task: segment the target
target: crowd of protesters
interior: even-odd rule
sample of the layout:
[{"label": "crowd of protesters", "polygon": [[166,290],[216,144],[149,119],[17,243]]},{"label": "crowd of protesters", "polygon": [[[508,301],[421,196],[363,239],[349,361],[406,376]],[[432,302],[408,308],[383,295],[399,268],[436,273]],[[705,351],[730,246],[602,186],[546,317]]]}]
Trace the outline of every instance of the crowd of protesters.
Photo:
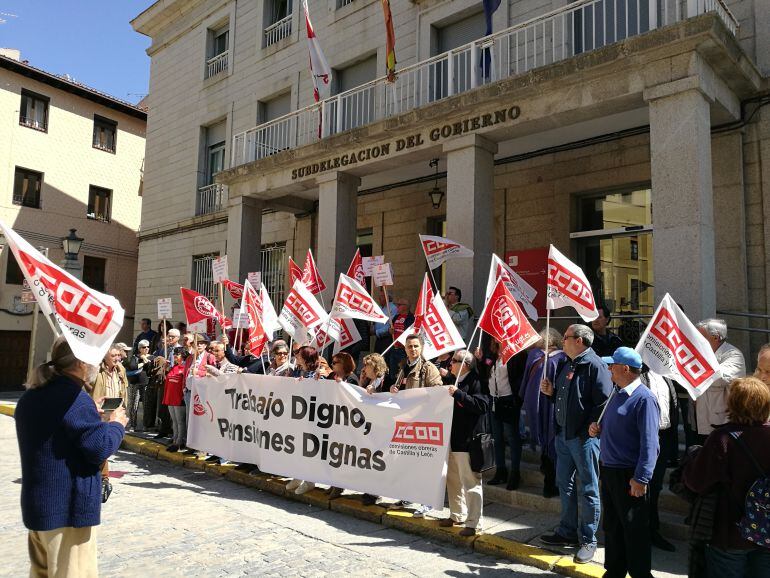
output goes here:
[{"label": "crowd of protesters", "polygon": [[[547,545],[574,548],[574,562],[587,563],[595,556],[600,519],[605,533],[605,576],[651,576],[651,547],[674,551],[676,547],[661,534],[658,502],[667,468],[673,468],[670,487],[694,503],[689,523],[711,526],[690,543],[691,575],[730,576],[770,576],[770,515],[755,521],[755,538],[741,531],[749,489],[770,473],[770,344],[760,350],[755,377],[746,377],[746,364],[740,351],[728,343],[725,322],[710,318],[696,325],[719,360],[722,377],[693,403],[680,385],[647,370],[638,354],[607,328],[612,314],[604,305],[592,325],[573,324],[563,332],[542,330],[539,341],[502,364],[499,354],[501,344],[485,335],[477,348],[462,349],[430,361],[422,355],[422,337],[411,334],[396,348],[393,343],[414,321],[406,298],[388,304],[382,294],[379,302],[393,321],[365,328],[374,338],[374,353],[360,346],[325,357],[312,346],[275,339],[261,358],[232,347],[233,335],[224,334],[217,340],[169,324],[154,331],[146,318],[133,345],[113,344],[94,376],[73,377],[67,361],[54,361],[54,369],[37,380],[77,382],[98,402],[105,397],[122,397],[126,412],[113,412],[109,418],[137,431],[154,429],[156,438],[169,440],[165,451],[195,453],[186,440],[191,378],[242,372],[347,383],[368,393],[396,395],[404,389],[444,386],[454,401],[446,484],[450,515],[438,522],[442,527],[461,526],[460,535],[472,536],[482,530],[482,479],[468,446],[480,430],[493,433],[495,473],[486,483],[515,491],[520,487],[523,448],[527,444],[539,450],[543,497],[561,500],[560,519],[554,531],[539,538]],[[110,436],[102,438],[103,447],[88,449],[91,468],[101,477],[103,501],[111,491],[106,458],[115,448]],[[452,287],[445,296],[459,330],[467,337],[472,310],[461,302],[460,290]],[[311,480],[290,480],[286,489],[300,495],[316,487]],[[390,508],[411,508],[415,517],[431,515],[431,507],[399,501]],[[30,523],[42,531],[50,525],[36,512],[29,514]],[[680,456],[678,434],[679,423],[684,427],[686,452]],[[20,444],[30,444],[28,432],[20,424]],[[362,503],[373,506],[380,497],[364,494]],[[19,405],[24,417],[31,402],[23,398]],[[33,467],[31,457],[22,455],[23,467]],[[332,498],[341,495],[343,488],[330,488]],[[238,464],[239,468],[256,471],[252,464]],[[94,409],[87,419],[99,419]]]}]

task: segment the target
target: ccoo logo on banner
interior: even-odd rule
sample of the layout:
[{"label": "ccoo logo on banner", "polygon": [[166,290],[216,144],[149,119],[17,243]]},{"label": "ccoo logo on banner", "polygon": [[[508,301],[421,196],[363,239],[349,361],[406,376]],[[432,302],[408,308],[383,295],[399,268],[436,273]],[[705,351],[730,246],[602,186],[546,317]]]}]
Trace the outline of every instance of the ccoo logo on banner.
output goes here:
[{"label": "ccoo logo on banner", "polygon": [[430,505],[436,508],[443,507],[447,456],[453,401],[444,388],[426,388],[403,391],[394,396],[387,394],[368,395],[361,388],[342,382],[320,387],[316,381],[247,374],[230,374],[212,378],[191,379],[193,403],[188,416],[188,445],[234,461],[256,464],[264,472]]}]

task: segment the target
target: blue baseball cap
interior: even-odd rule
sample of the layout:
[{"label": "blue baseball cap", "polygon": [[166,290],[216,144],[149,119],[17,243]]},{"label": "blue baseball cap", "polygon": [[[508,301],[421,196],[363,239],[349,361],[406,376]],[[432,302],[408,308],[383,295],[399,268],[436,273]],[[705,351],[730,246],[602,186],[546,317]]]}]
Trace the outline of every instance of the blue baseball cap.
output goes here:
[{"label": "blue baseball cap", "polygon": [[615,364],[624,365],[638,369],[641,369],[642,365],[642,360],[640,355],[635,350],[628,347],[619,347],[614,353],[612,357],[602,357],[602,361],[609,365]]}]

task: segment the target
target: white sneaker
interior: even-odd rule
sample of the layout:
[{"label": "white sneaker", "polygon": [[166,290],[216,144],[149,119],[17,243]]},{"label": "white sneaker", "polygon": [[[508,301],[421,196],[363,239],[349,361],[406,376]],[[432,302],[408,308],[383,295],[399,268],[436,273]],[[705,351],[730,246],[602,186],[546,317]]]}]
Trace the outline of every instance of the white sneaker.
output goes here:
[{"label": "white sneaker", "polygon": [[419,505],[415,512],[413,513],[413,517],[418,518],[423,518],[432,511],[432,507],[425,505]]},{"label": "white sneaker", "polygon": [[289,491],[293,491],[295,490],[303,483],[302,480],[292,479],[286,486],[286,490]]},{"label": "white sneaker", "polygon": [[301,495],[315,488],[315,484],[312,482],[301,481],[303,482],[296,488],[295,493],[297,495]]}]

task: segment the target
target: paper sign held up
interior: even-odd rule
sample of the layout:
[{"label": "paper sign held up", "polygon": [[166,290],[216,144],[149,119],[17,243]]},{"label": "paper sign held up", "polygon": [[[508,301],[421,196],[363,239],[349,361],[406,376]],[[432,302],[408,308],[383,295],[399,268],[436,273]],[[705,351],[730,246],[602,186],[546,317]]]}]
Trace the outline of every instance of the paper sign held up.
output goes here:
[{"label": "paper sign held up", "polygon": [[214,283],[220,283],[228,278],[228,273],[227,256],[217,257],[213,259],[212,264],[212,275]]},{"label": "paper sign held up", "polygon": [[373,275],[373,268],[378,265],[385,264],[384,255],[378,255],[380,256],[364,257],[362,259],[362,263],[364,275],[369,277]]},{"label": "paper sign held up", "polygon": [[26,304],[27,303],[34,303],[36,302],[36,298],[33,293],[32,291],[27,290],[23,290],[21,293],[21,302]]},{"label": "paper sign held up", "polygon": [[393,286],[391,263],[384,263],[375,266],[372,275],[376,286]]},{"label": "paper sign held up", "polygon": [[158,319],[168,319],[172,318],[172,302],[171,298],[162,298],[157,300],[157,305]]},{"label": "paper sign held up", "polygon": [[233,313],[233,327],[236,329],[247,329],[249,326],[249,318],[247,312],[241,312],[241,309],[236,308]]},{"label": "paper sign held up", "polygon": [[250,283],[255,290],[259,291],[261,283],[261,272],[248,272],[247,278]]}]

